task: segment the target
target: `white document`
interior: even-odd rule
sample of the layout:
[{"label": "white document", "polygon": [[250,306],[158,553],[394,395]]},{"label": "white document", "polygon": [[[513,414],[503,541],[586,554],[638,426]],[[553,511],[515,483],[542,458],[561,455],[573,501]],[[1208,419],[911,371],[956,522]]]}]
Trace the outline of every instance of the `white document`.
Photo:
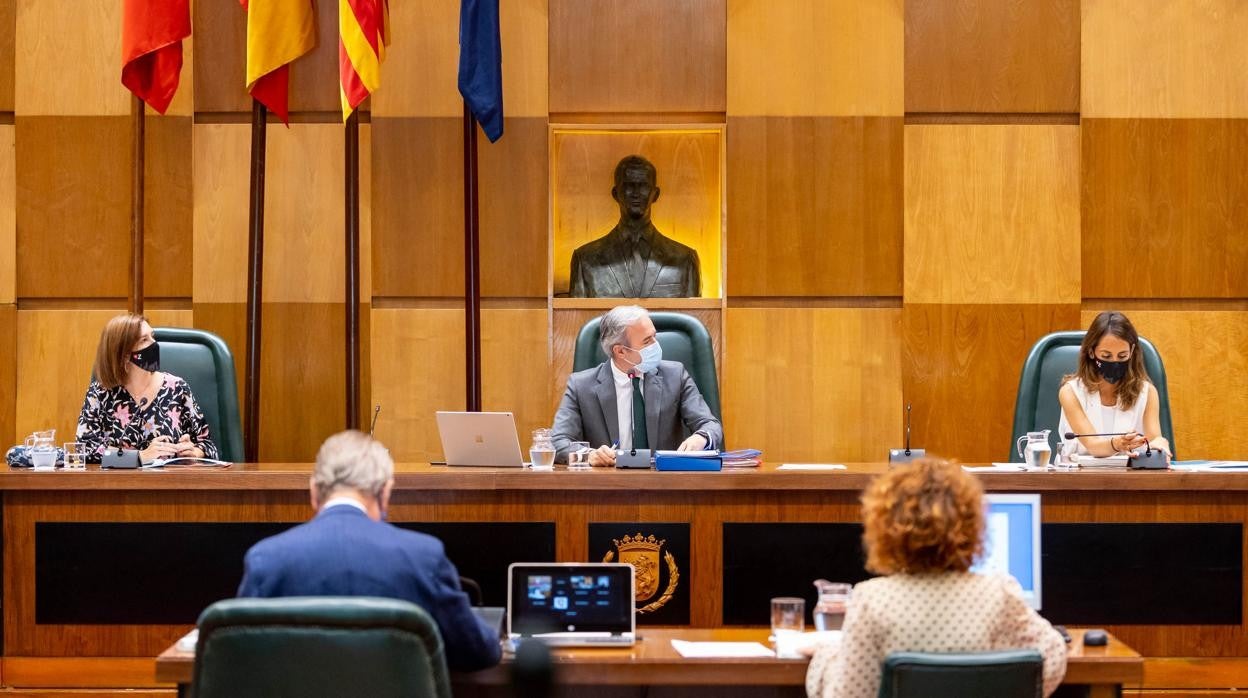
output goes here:
[{"label": "white document", "polygon": [[799,463],[797,464],[782,464],[776,469],[781,470],[797,470],[820,471],[846,470],[846,466],[842,464],[828,464],[806,463]]},{"label": "white document", "polygon": [[774,657],[774,652],[763,644],[756,642],[697,642],[672,639],[671,643],[674,649],[684,658],[737,658],[760,657]]},{"label": "white document", "polygon": [[967,472],[978,473],[993,473],[1017,472],[1040,471],[1044,468],[1029,468],[1025,465],[1020,463],[993,463],[988,466],[971,466],[963,465],[963,470]]}]

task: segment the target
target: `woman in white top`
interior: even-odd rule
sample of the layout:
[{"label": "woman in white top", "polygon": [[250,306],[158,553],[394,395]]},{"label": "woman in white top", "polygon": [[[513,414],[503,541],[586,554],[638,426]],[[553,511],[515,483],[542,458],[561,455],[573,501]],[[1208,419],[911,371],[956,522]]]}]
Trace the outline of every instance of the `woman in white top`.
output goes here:
[{"label": "woman in white top", "polygon": [[1066,666],[1066,646],[1060,634],[1023,601],[1021,589],[1014,579],[1004,575],[972,573],[968,569],[981,552],[985,515],[981,484],[958,465],[934,459],[922,459],[877,477],[863,495],[864,544],[868,569],[883,576],[860,583],[853,590],[843,627],[842,642],[818,646],[808,668],[806,683],[809,698],[874,698],[878,694],[883,660],[890,652],[911,651],[940,653],[1035,649],[1042,654],[1044,694],[1049,696],[1063,680]]},{"label": "woman in white top", "polygon": [[1059,435],[1071,432],[1079,434],[1126,433],[1122,436],[1090,436],[1078,438],[1077,453],[1102,457],[1130,452],[1150,444],[1152,448],[1171,455],[1169,443],[1161,434],[1159,401],[1144,367],[1138,334],[1128,318],[1117,311],[1106,311],[1097,315],[1089,327],[1082,343],[1076,372],[1065,377],[1058,393],[1062,414],[1059,424]]}]

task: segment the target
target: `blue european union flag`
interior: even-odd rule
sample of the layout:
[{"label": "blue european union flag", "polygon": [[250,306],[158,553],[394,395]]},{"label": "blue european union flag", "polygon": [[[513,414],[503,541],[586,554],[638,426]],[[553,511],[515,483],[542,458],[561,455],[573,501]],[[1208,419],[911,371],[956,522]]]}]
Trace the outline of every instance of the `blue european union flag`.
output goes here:
[{"label": "blue european union flag", "polygon": [[498,0],[462,0],[460,19],[460,52],[458,87],[466,103],[491,142],[496,142],[503,132],[503,101]]}]

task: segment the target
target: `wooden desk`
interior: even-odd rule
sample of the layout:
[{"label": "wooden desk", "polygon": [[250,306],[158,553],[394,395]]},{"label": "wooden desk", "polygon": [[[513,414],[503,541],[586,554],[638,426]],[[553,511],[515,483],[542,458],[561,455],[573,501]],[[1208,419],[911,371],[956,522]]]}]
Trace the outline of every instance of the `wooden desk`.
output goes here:
[{"label": "wooden desk", "polygon": [[[768,631],[764,629],[722,629],[648,629],[640,632],[642,640],[632,649],[558,649],[553,652],[556,665],[556,682],[561,685],[588,686],[662,686],[715,687],[715,694],[730,686],[803,687],[808,660],[782,660],[771,658],[725,659],[684,659],[671,647],[671,638],[698,641],[752,641],[767,644]],[[1106,647],[1083,647],[1081,631],[1073,631],[1068,657],[1068,666],[1064,684],[1090,686],[1092,696],[1117,695],[1118,688],[1139,686],[1143,675],[1143,659],[1133,650],[1114,637]],[[177,683],[181,690],[193,680],[194,652],[180,652],[172,645],[156,659],[156,681],[163,683]],[[474,687],[507,685],[509,668],[504,664],[481,672],[453,675],[456,696]]]},{"label": "wooden desk", "polygon": [[[202,471],[100,471],[40,473],[0,466],[4,534],[3,653],[0,680],[5,687],[141,687],[153,685],[148,660],[186,632],[206,603],[235,593],[247,539],[307,520],[308,464],[263,464]],[[733,601],[757,584],[775,584],[779,574],[761,554],[735,559],[742,536],[783,546],[831,531],[850,547],[857,546],[860,490],[886,465],[851,463],[845,472],[778,471],[772,463],[757,469],[716,473],[668,473],[603,469],[582,472],[434,467],[427,464],[399,464],[389,519],[397,522],[485,528],[452,556],[463,574],[473,552],[505,568],[499,531],[506,531],[516,559],[601,560],[604,552],[591,543],[591,528],[609,522],[627,524],[634,534],[666,523],[686,527],[689,549],[680,571],[690,626],[705,628],[762,624],[765,620],[733,620],[743,613],[765,612],[767,587],[755,589],[764,601]],[[1113,536],[1088,549],[1092,562],[1120,557],[1128,562],[1071,582],[1045,582],[1045,614],[1076,604],[1079,611],[1050,617],[1056,622],[1104,627],[1150,659],[1149,687],[1248,687],[1248,626],[1244,622],[1248,477],[1234,473],[1124,472],[995,473],[980,476],[989,491],[1042,492],[1046,542],[1045,574],[1071,574],[1049,556],[1081,546],[1088,528],[1144,525],[1145,531]],[[1080,614],[1125,601],[1129,612],[1160,616],[1185,606],[1221,613],[1215,622],[1116,623]],[[113,566],[74,546],[76,541],[113,541],[116,534],[127,540],[128,567]],[[1191,593],[1209,575],[1184,572],[1173,559],[1209,554],[1219,582],[1207,592]],[[184,587],[211,572],[220,584],[201,600],[185,593]],[[840,573],[798,575],[779,595],[812,593],[811,579]],[[102,568],[86,574],[71,565],[75,555]],[[794,527],[800,534],[771,533],[776,526]],[[840,557],[862,564],[855,547]],[[107,577],[117,584],[102,589],[97,582]],[[1167,573],[1183,580],[1157,582]],[[761,573],[743,582],[750,569]]]}]

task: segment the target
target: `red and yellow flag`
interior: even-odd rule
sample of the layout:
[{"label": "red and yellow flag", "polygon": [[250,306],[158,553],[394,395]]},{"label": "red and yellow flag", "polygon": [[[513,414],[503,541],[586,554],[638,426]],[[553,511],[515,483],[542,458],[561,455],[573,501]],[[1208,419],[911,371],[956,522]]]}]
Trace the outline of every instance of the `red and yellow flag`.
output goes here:
[{"label": "red and yellow flag", "polygon": [[122,68],[121,81],[129,90],[161,114],[165,113],[178,87],[183,63],[182,40],[191,35],[191,22],[189,0],[125,0],[123,12],[122,41]]},{"label": "red and yellow flag", "polygon": [[288,89],[290,63],[314,49],[316,44],[315,8],[312,0],[239,0],[248,13],[246,82],[250,94],[287,123],[289,118]]},{"label": "red and yellow flag", "polygon": [[359,104],[380,86],[380,64],[384,59],[385,47],[390,41],[388,10],[388,0],[338,0],[340,33],[339,58],[341,93],[344,122]]}]

